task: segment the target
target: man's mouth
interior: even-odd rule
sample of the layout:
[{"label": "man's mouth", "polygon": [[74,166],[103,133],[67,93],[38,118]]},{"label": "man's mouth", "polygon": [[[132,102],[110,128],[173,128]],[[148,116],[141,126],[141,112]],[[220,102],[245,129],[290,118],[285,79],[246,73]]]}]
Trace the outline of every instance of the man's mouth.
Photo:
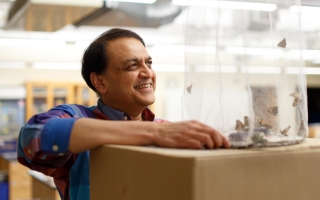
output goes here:
[{"label": "man's mouth", "polygon": [[139,86],[133,87],[136,89],[151,88],[152,84],[148,83],[149,84],[144,84]]}]

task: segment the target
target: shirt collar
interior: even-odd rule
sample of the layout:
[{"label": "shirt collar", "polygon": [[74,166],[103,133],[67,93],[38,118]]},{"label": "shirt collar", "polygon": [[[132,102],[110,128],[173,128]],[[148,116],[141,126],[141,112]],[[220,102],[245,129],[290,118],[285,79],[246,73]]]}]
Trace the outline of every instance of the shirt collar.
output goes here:
[{"label": "shirt collar", "polygon": [[[130,117],[123,112],[110,107],[106,105],[99,99],[98,102],[97,108],[106,116],[111,120],[131,120]],[[155,116],[153,112],[148,108],[147,108],[142,112],[142,116],[145,121],[154,121]]]}]

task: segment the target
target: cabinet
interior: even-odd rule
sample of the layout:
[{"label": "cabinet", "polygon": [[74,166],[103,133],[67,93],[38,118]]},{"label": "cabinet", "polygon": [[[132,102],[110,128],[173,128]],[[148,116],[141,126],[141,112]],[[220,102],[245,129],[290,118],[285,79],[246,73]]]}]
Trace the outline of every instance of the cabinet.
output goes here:
[{"label": "cabinet", "polygon": [[86,106],[90,106],[89,107],[97,104],[98,97],[97,96],[95,92],[86,85],[82,84],[76,84],[75,87],[75,103],[78,104]]},{"label": "cabinet", "polygon": [[55,106],[62,104],[76,103],[74,101],[75,94],[74,93],[74,84],[70,83],[41,83],[29,82],[25,84],[27,93],[26,98],[26,120],[30,119],[33,115],[39,113],[44,112]]}]

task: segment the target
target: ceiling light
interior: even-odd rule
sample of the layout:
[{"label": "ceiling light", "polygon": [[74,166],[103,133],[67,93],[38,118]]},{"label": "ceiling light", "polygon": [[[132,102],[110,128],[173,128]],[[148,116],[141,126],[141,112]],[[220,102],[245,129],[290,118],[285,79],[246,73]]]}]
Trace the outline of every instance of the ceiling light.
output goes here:
[{"label": "ceiling light", "polygon": [[289,74],[302,74],[304,73],[308,75],[320,75],[320,68],[316,67],[304,67],[306,68],[298,67],[286,67],[286,73]]},{"label": "ceiling light", "polygon": [[273,4],[265,3],[242,2],[228,1],[221,1],[205,0],[201,1],[197,0],[172,0],[172,4],[176,5],[185,6],[192,6],[205,7],[209,7],[229,9],[251,10],[266,11],[273,11],[277,9],[277,5]]},{"label": "ceiling light", "polygon": [[38,47],[49,47],[47,48],[54,47],[61,47],[66,46],[66,42],[65,41],[55,40],[44,40],[26,39],[16,39],[0,38],[0,46],[17,46]]},{"label": "ceiling light", "polygon": [[301,11],[301,13],[305,14],[309,14],[311,15],[315,14],[318,15],[320,11],[320,7],[310,6],[299,6],[293,5],[295,6],[292,6],[289,8],[290,12],[297,13]]},{"label": "ceiling light", "polygon": [[181,64],[182,65],[175,65],[161,64],[163,65],[159,64],[153,64],[152,67],[155,72],[184,72],[184,70],[185,66]]},{"label": "ceiling light", "polygon": [[106,2],[111,1],[117,2],[121,2],[136,3],[140,3],[151,4],[157,1],[155,0],[105,0]]},{"label": "ceiling light", "polygon": [[78,48],[86,49],[88,46],[89,48],[89,46],[91,43],[91,41],[77,41],[77,43],[76,41],[74,45],[77,49]]},{"label": "ceiling light", "polygon": [[243,66],[241,69],[242,73],[260,74],[279,74],[281,72],[281,68],[280,67],[268,66]]},{"label": "ceiling light", "polygon": [[63,70],[80,70],[81,68],[81,64],[77,62],[35,62],[32,64],[32,68],[37,69],[46,69]]},{"label": "ceiling light", "polygon": [[225,49],[226,53],[230,54],[245,55],[243,54],[252,55],[268,55],[279,54],[283,51],[279,49],[266,48],[262,48],[246,47],[228,47]]},{"label": "ceiling light", "polygon": [[[204,70],[202,72],[206,72],[211,73],[209,72],[222,73],[236,73],[238,70],[237,66],[227,65],[220,65],[222,66],[214,65],[205,65]],[[199,70],[195,70],[197,71]],[[200,72],[202,71],[199,71]]]},{"label": "ceiling light", "polygon": [[10,68],[15,69],[22,68],[26,68],[26,66],[27,66],[25,62],[21,62],[9,61],[0,61],[0,68]]},{"label": "ceiling light", "polygon": [[216,47],[214,46],[196,45],[180,45],[162,44],[155,44],[152,49],[153,52],[156,53],[169,53],[167,54],[174,53],[214,53],[216,52]]}]

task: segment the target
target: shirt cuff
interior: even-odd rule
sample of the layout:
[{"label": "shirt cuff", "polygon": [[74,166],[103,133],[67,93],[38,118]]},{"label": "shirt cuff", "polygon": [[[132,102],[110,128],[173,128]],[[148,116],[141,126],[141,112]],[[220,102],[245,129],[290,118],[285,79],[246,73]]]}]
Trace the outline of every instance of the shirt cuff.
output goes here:
[{"label": "shirt cuff", "polygon": [[52,118],[46,122],[42,130],[41,143],[41,150],[48,153],[67,153],[68,151],[69,142],[71,133],[74,123],[78,118]]}]

